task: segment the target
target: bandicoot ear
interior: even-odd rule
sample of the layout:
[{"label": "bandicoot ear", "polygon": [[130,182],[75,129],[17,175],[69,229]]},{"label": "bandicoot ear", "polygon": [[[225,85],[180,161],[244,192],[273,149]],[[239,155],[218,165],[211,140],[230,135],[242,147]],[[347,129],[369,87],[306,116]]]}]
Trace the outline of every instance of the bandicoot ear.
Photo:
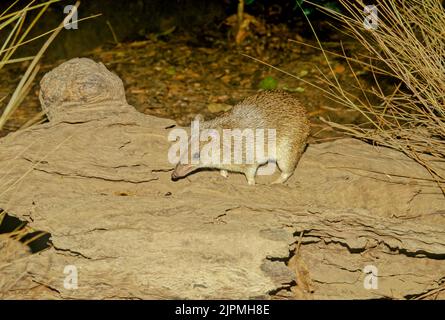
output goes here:
[{"label": "bandicoot ear", "polygon": [[202,114],[198,114],[196,115],[194,120],[197,121],[201,122],[205,120],[203,115]]},{"label": "bandicoot ear", "polygon": [[219,134],[220,135],[218,131],[215,129],[212,129],[208,130],[208,136],[212,138],[212,139],[219,138]]}]

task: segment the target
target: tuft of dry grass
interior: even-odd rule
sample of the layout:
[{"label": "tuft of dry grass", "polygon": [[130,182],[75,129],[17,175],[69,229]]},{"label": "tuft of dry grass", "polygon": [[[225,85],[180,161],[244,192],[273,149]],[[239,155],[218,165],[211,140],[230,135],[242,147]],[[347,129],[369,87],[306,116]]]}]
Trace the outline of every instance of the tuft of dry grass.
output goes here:
[{"label": "tuft of dry grass", "polygon": [[[18,0],[14,2],[0,14],[0,31],[10,29],[10,30],[0,48],[0,70],[7,64],[21,62],[36,59],[34,56],[28,57],[14,58],[14,54],[18,48],[36,39],[27,40],[27,36],[51,4],[61,0],[52,0],[39,4],[34,4],[36,0],[29,1],[27,5],[20,9],[13,9],[18,5]],[[33,64],[22,78],[4,111],[0,119],[0,129],[22,101],[28,92],[38,70],[38,66]],[[38,11],[32,20],[28,22],[28,16],[34,11]]]},{"label": "tuft of dry grass", "polygon": [[[364,21],[369,14],[364,11],[365,4],[360,0],[340,1],[347,12],[340,13],[317,6],[342,23],[346,33],[358,41],[367,53],[358,58],[347,57],[343,49],[343,54],[363,96],[358,97],[343,89],[333,71],[331,75],[323,75],[324,81],[329,85],[328,96],[333,100],[364,115],[368,123],[364,125],[345,125],[323,120],[332,126],[344,131],[352,136],[402,151],[427,169],[434,178],[444,194],[445,175],[436,165],[445,161],[445,10],[440,0],[391,0],[380,2],[377,6],[378,14],[377,29],[365,29]],[[371,88],[364,86],[352,66],[357,64],[371,71],[374,80]],[[386,93],[380,82],[381,77],[389,77],[398,83],[392,92]],[[327,54],[319,43],[328,63]],[[375,104],[370,101],[380,101]]]},{"label": "tuft of dry grass", "polygon": [[[0,31],[9,27],[11,30],[5,40],[1,45],[0,52],[0,71],[5,64],[32,60],[12,95],[0,118],[0,131],[6,122],[22,102],[29,91],[36,75],[39,69],[38,63],[45,52],[64,26],[70,23],[80,4],[80,0],[76,2],[72,11],[68,14],[60,25],[56,28],[31,39],[26,39],[30,31],[34,28],[38,21],[51,4],[61,0],[49,0],[35,6],[35,0],[29,0],[28,5],[21,9],[9,13],[19,1],[17,0],[12,4],[2,13],[0,13]],[[20,47],[47,35],[50,35],[35,56],[17,58],[13,58],[15,51]],[[31,119],[26,123],[24,127],[28,126],[39,121],[45,113],[41,112],[35,119]],[[33,20],[28,23],[26,22],[30,12],[39,9]],[[101,14],[99,14],[77,20],[76,22],[96,17]]]}]

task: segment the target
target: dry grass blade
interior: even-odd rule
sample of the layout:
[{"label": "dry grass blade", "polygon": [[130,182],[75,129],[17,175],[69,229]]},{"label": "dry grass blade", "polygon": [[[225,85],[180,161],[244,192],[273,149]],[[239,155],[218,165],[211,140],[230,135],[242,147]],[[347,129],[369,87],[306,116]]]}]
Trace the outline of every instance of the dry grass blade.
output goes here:
[{"label": "dry grass blade", "polygon": [[39,8],[49,5],[56,2],[60,2],[62,0],[49,0],[33,6],[32,5],[35,1],[36,0],[30,1],[30,2],[26,7],[20,10],[7,14],[6,13],[16,5],[19,1],[17,0],[12,4],[1,14],[0,15],[0,21],[10,18],[19,14],[25,13],[33,10]]},{"label": "dry grass blade", "polygon": [[439,287],[428,292],[419,296],[414,298],[414,300],[423,300],[428,298],[434,295],[438,295],[443,291],[445,291],[445,283],[442,283]]},{"label": "dry grass blade", "polygon": [[[58,30],[60,28],[58,27],[43,33],[39,35],[27,40],[8,48],[3,51],[0,51],[0,54],[2,54],[6,51],[9,51],[15,49],[19,47],[27,44],[41,38],[47,36],[45,35],[51,34]],[[79,22],[90,19],[95,18],[102,15],[101,13],[93,15],[83,18],[82,18],[71,22]]]},{"label": "dry grass blade", "polygon": [[[6,64],[11,62],[11,57],[19,46],[23,45],[24,40],[50,5],[61,0],[55,0],[47,1],[41,4],[32,6],[35,0],[28,3],[24,8],[8,14],[5,14],[16,5],[18,1],[15,2],[6,9],[0,16],[0,30],[7,28],[11,24],[16,23],[9,32],[7,37],[4,41],[0,50],[0,69]],[[40,8],[40,10],[26,28],[22,33],[22,29],[25,24],[27,14],[33,10],[38,8]]]},{"label": "dry grass blade", "polygon": [[[36,55],[28,67],[24,75],[15,90],[0,119],[0,131],[8,119],[18,106],[23,100],[27,93],[34,78],[37,73],[38,68],[37,64],[40,59],[50,44],[55,38],[62,29],[71,19],[76,12],[79,5],[81,4],[79,0],[74,6],[73,10],[67,15],[62,23],[55,30],[47,40]],[[21,43],[24,39],[24,38],[28,33],[30,29],[28,28],[25,32],[24,36],[21,36]],[[39,18],[43,12],[49,4],[46,5],[38,15]],[[30,27],[34,25],[36,21],[37,17],[32,23]],[[19,15],[24,15],[26,11],[25,11]],[[9,52],[7,58],[11,57]]]},{"label": "dry grass blade", "polygon": [[[330,95],[336,102],[362,113],[368,120],[368,126],[338,124],[327,121],[330,125],[358,138],[396,149],[403,152],[427,169],[445,195],[444,183],[445,173],[437,168],[436,164],[445,162],[445,43],[445,11],[440,0],[407,0],[401,1],[391,0],[378,3],[378,12],[377,29],[366,29],[364,23],[369,13],[364,12],[365,4],[359,0],[348,1],[340,0],[347,13],[339,13],[313,4],[341,22],[346,29],[346,33],[358,41],[367,52],[366,56],[373,58],[365,59],[346,57],[343,49],[343,55],[364,98],[360,99],[345,91],[335,78],[332,80],[326,76],[324,81],[333,91]],[[371,70],[374,82],[372,88],[366,88],[355,72],[351,62]],[[385,93],[380,83],[381,74],[399,82],[391,93]],[[373,106],[370,101],[381,101]],[[324,51],[319,41],[320,49]]]}]

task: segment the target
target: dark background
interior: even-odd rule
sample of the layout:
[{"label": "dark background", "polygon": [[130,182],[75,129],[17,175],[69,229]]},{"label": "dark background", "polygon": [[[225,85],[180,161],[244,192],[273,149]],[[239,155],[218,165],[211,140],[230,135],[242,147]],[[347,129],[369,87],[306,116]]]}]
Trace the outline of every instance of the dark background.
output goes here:
[{"label": "dark background", "polygon": [[[79,19],[98,14],[103,14],[95,18],[79,22],[77,30],[65,30],[59,34],[45,55],[45,59],[65,59],[75,57],[96,47],[109,43],[114,43],[113,32],[119,42],[145,40],[151,34],[164,32],[175,26],[175,32],[186,32],[194,34],[198,41],[205,41],[206,35],[216,31],[223,35],[227,34],[227,27],[224,23],[225,19],[231,15],[236,13],[238,0],[129,0],[125,1],[99,0],[82,0],[78,12]],[[289,27],[305,37],[311,37],[312,33],[301,10],[294,0],[256,0],[245,6],[245,12],[263,20],[267,23],[286,23]],[[59,25],[66,15],[63,10],[66,5],[74,4],[75,0],[64,0],[52,4],[33,30],[30,36],[35,36],[52,29]],[[322,29],[327,21],[327,17],[316,10],[311,9],[310,18],[312,23],[316,25],[320,36],[328,36],[328,28]],[[16,53],[21,54],[35,54],[47,37],[31,43]],[[7,8],[14,1],[0,1],[0,12]],[[15,9],[25,6],[29,1],[20,1]],[[317,2],[324,5],[333,1],[318,0]],[[7,36],[7,32],[0,32],[0,40]],[[308,9],[310,5],[305,3],[304,8]],[[31,14],[36,14],[38,10],[34,10]],[[43,2],[37,0],[35,4]]]}]

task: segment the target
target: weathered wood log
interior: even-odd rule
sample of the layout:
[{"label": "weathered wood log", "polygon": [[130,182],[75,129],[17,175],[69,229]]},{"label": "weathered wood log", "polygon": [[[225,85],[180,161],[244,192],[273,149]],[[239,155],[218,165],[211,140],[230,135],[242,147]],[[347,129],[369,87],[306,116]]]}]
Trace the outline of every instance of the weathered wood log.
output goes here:
[{"label": "weathered wood log", "polygon": [[[50,108],[51,122],[11,134],[0,140],[0,207],[12,215],[28,222],[31,227],[51,233],[52,248],[38,253],[6,260],[6,244],[0,250],[0,296],[4,298],[155,298],[377,298],[381,297],[410,298],[423,295],[442,298],[445,279],[445,202],[440,190],[426,170],[402,154],[386,148],[378,148],[350,138],[308,147],[294,175],[285,186],[263,184],[248,186],[241,175],[230,175],[227,180],[215,172],[200,172],[180,181],[172,182],[169,174],[174,165],[166,158],[170,146],[166,136],[175,122],[137,113],[122,97],[98,99],[94,89],[91,95],[65,101],[63,95],[41,94],[45,108]],[[97,89],[106,82],[88,73],[76,72],[71,64],[72,75],[80,85],[91,84]],[[72,269],[66,266],[74,266],[78,274],[78,289],[63,286]],[[94,74],[95,64],[83,59],[69,62],[88,66]],[[57,72],[67,71],[60,67],[45,79],[58,79]],[[66,107],[82,112],[63,113]],[[43,83],[44,91],[57,86]],[[376,271],[376,278],[366,273],[370,270]],[[437,169],[445,171],[445,166],[439,163]],[[87,73],[88,82],[80,82]],[[44,100],[51,96],[51,104]]]}]

